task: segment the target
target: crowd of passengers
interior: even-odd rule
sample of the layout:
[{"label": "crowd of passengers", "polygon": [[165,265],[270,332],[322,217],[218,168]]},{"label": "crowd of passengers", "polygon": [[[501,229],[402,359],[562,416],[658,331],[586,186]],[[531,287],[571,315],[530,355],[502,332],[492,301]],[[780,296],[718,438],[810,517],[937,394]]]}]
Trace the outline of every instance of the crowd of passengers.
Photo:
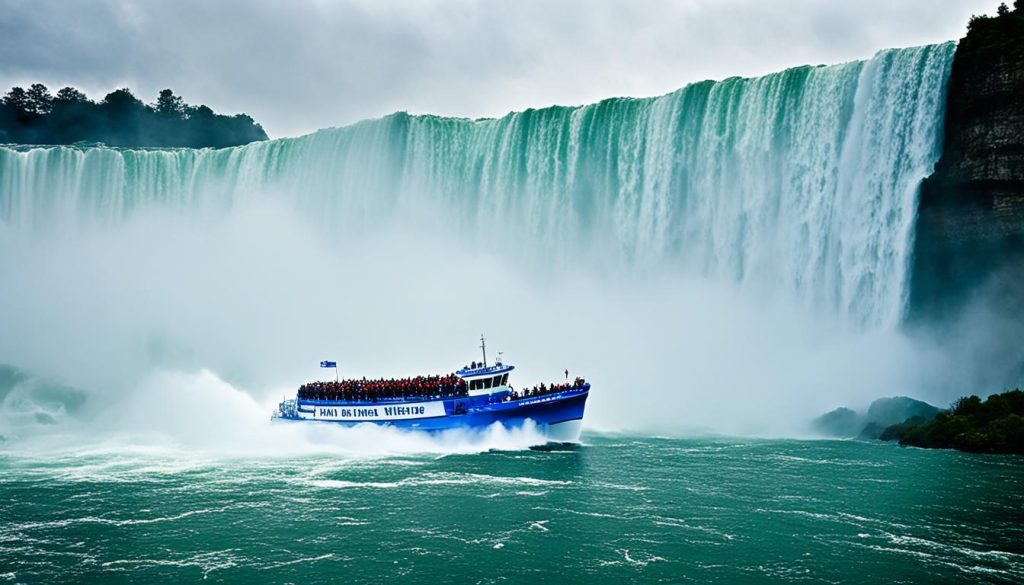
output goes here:
[{"label": "crowd of passengers", "polygon": [[298,398],[305,400],[325,400],[375,402],[382,399],[455,397],[467,395],[467,383],[453,373],[443,376],[419,376],[411,378],[391,379],[356,379],[322,382],[312,382],[301,386],[298,391]]},{"label": "crowd of passengers", "polygon": [[571,383],[562,383],[546,385],[542,383],[531,388],[524,389],[520,392],[513,389],[506,400],[515,400],[539,396],[569,390],[582,388],[586,383],[583,377],[578,377]]},{"label": "crowd of passengers", "polygon": [[[463,397],[467,395],[467,382],[454,374],[450,374],[443,376],[419,376],[412,378],[369,380],[365,378],[335,381],[321,381],[304,384],[298,389],[298,398],[304,400],[320,400],[366,402],[376,402],[381,399],[434,398]],[[567,382],[547,385],[543,383],[518,391],[510,387],[511,391],[505,400],[519,400],[583,387],[586,383],[583,377],[578,377],[571,383]]]}]

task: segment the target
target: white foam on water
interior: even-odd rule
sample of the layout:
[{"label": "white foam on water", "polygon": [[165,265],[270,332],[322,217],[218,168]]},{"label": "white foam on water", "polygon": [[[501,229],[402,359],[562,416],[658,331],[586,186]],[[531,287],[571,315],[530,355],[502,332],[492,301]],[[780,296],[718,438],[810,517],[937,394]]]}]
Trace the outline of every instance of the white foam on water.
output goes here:
[{"label": "white foam on water", "polygon": [[571,485],[571,481],[552,480],[524,477],[496,476],[492,475],[467,473],[441,472],[412,476],[396,481],[385,482],[367,481],[357,481],[333,479],[318,479],[319,472],[311,472],[308,476],[294,481],[320,488],[343,489],[360,488],[383,489],[391,489],[404,487],[442,485],[489,485],[512,486],[564,486]]},{"label": "white foam on water", "polygon": [[[138,473],[177,473],[210,464],[202,458],[225,456],[246,457],[256,455],[291,458],[316,455],[365,456],[472,453],[496,450],[521,450],[547,443],[547,437],[529,421],[521,427],[509,428],[496,424],[480,429],[458,429],[429,433],[368,424],[351,427],[321,423],[274,422],[270,419],[273,403],[259,403],[248,393],[222,380],[206,369],[193,373],[163,371],[152,374],[139,390],[112,404],[110,410],[102,412],[90,426],[92,430],[89,441],[59,433],[36,435],[18,443],[16,455],[44,455],[49,458],[75,458],[115,455],[119,458],[75,468],[75,473],[97,475],[116,470],[128,464]],[[394,465],[417,465],[418,461],[390,460]],[[345,459],[335,465],[350,465]],[[119,457],[135,457],[127,462]],[[112,429],[109,433],[100,432],[104,428]]]}]

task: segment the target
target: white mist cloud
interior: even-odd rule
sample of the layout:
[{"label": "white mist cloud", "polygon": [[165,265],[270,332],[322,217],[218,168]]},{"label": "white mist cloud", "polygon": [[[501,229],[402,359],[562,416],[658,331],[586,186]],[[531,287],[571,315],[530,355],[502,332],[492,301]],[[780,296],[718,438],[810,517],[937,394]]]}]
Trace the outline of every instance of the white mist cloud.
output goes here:
[{"label": "white mist cloud", "polygon": [[931,399],[943,393],[941,360],[896,332],[852,332],[828,316],[769,300],[770,294],[675,276],[645,275],[614,269],[553,274],[545,266],[503,259],[468,247],[455,235],[439,230],[422,209],[414,219],[399,215],[369,230],[338,234],[272,200],[257,198],[226,213],[207,216],[152,209],[117,225],[51,225],[52,229],[6,232],[0,242],[0,320],[6,327],[0,342],[0,362],[83,389],[89,399],[77,418],[87,435],[150,431],[179,443],[237,447],[277,441],[265,428],[272,404],[303,382],[326,374],[316,366],[321,359],[337,359],[345,376],[383,376],[453,371],[477,356],[477,335],[487,333],[492,353],[502,351],[518,368],[512,380],[516,386],[559,380],[565,368],[594,382],[586,421],[591,428],[676,433],[710,432],[777,435],[798,433],[811,417],[843,403],[858,407],[881,395],[908,394]]},{"label": "white mist cloud", "polygon": [[494,2],[485,0],[256,2],[184,0],[179,2],[106,0],[98,3],[26,0],[4,0],[0,5],[0,87],[41,81],[55,88],[70,84],[88,91],[95,100],[113,88],[128,85],[147,101],[169,86],[193,103],[206,103],[218,111],[250,113],[274,136],[295,135],[398,111],[487,118],[530,107],[587,103],[614,96],[647,96],[665,93],[697,80],[760,75],[792,66],[863,59],[884,48],[941,42],[962,37],[969,14],[995,8],[973,0],[946,0],[938,10],[933,0],[865,0],[860,2],[701,0],[611,2],[607,0]]}]

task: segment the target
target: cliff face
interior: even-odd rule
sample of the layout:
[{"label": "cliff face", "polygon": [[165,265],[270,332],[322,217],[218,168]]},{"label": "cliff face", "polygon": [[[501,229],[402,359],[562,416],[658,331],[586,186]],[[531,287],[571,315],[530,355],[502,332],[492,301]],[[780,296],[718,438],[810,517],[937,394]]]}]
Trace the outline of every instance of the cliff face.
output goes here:
[{"label": "cliff face", "polygon": [[1024,10],[1016,10],[1008,14],[974,21],[966,37],[959,42],[954,59],[948,91],[943,153],[934,173],[922,183],[911,291],[911,320],[942,320],[956,315],[977,294],[983,294],[1002,305],[997,311],[1018,311],[1024,303]]}]

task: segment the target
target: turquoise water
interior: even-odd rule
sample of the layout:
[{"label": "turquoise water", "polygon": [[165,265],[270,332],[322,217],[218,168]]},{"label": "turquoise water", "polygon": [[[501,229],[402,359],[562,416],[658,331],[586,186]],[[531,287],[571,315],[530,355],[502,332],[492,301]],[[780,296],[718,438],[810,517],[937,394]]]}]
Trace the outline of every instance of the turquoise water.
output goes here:
[{"label": "turquoise water", "polygon": [[909,449],[878,443],[826,441],[649,438],[585,434],[585,445],[448,455],[215,457],[187,451],[107,450],[33,456],[9,452],[0,458],[0,582],[25,583],[339,582],[510,583],[563,582],[863,583],[1022,582],[1024,571],[1024,459]]}]

